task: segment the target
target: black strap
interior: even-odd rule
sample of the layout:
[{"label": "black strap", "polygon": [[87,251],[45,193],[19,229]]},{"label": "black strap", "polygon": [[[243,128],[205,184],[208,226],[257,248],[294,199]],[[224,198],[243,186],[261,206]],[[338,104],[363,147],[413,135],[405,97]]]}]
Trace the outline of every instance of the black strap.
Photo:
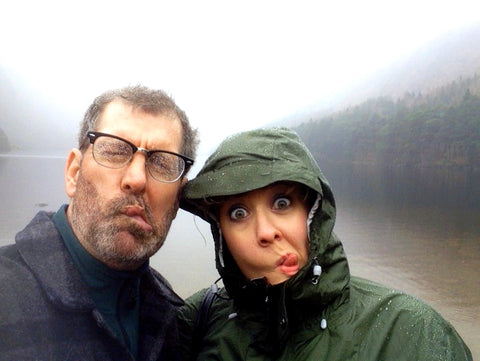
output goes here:
[{"label": "black strap", "polygon": [[196,321],[192,339],[191,360],[196,360],[197,357],[202,345],[202,341],[206,331],[206,327],[210,312],[211,306],[218,291],[218,286],[214,282],[207,290],[205,294],[201,305],[200,306]]}]

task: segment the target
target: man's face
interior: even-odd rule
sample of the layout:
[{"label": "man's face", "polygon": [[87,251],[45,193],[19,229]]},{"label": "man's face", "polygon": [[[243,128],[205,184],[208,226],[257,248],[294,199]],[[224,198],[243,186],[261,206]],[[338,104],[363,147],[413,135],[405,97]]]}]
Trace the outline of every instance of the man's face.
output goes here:
[{"label": "man's face", "polygon": [[[172,183],[162,183],[151,177],[145,167],[146,155],[142,152],[136,152],[130,163],[119,169],[106,168],[94,161],[91,144],[83,155],[77,150],[72,150],[67,161],[66,172],[66,189],[71,201],[67,211],[67,216],[74,232],[80,242],[90,254],[112,268],[125,270],[136,269],[157,251],[163,243],[178,209],[178,197],[185,178]],[[179,120],[165,115],[154,115],[135,110],[129,105],[116,101],[107,106],[98,123],[97,131],[121,137],[140,147],[151,150],[166,150],[179,153],[182,140],[182,128]]]}]

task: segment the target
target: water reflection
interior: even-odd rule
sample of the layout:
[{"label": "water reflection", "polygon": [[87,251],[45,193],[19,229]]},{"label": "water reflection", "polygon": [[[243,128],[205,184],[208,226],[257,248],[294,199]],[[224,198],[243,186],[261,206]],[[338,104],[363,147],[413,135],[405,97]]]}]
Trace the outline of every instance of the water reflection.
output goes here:
[{"label": "water reflection", "polygon": [[64,188],[63,173],[65,161],[63,158],[22,156],[0,156],[0,198],[4,206],[0,218],[0,245],[13,242],[13,236],[27,224],[39,210],[55,210],[63,203],[67,202]]},{"label": "water reflection", "polygon": [[356,167],[345,169],[336,168],[325,171],[337,197],[337,217],[336,232],[343,241],[353,274],[365,277],[405,291],[420,298],[434,307],[455,326],[472,350],[475,359],[480,359],[480,252],[480,205],[479,194],[480,176],[471,172],[428,170],[407,170],[403,169],[385,170]]},{"label": "water reflection", "polygon": [[347,198],[351,201],[358,201],[379,204],[393,204],[397,206],[440,207],[451,207],[455,209],[474,208],[480,208],[480,173],[467,169],[440,169],[432,168],[426,169],[402,168],[381,168],[371,166],[367,167],[358,165],[341,167],[326,163],[323,169],[332,186],[337,197]]}]

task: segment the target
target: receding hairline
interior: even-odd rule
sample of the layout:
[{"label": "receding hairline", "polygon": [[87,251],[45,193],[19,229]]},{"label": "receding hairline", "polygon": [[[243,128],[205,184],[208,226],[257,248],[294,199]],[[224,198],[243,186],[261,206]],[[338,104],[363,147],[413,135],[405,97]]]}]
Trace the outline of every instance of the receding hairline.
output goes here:
[{"label": "receding hairline", "polygon": [[180,121],[182,142],[180,148],[180,153],[186,156],[194,159],[196,155],[196,149],[199,142],[197,137],[198,131],[192,127],[186,114],[176,103],[170,95],[164,91],[159,89],[151,89],[144,86],[138,85],[117,89],[109,90],[96,97],[85,113],[83,118],[78,136],[78,146],[81,151],[85,151],[88,147],[89,141],[86,135],[88,131],[98,130],[99,125],[107,107],[112,103],[120,101],[139,111],[145,112],[146,114],[163,115]]},{"label": "receding hairline", "polygon": [[95,130],[98,130],[101,126],[103,121],[103,117],[105,113],[108,108],[115,104],[121,104],[130,107],[133,112],[137,112],[151,115],[156,116],[163,116],[168,118],[173,121],[177,121],[181,130],[182,136],[184,131],[182,124],[182,121],[176,112],[172,109],[154,109],[149,107],[145,107],[129,101],[121,97],[115,97],[110,101],[104,105],[104,106],[101,110],[97,115],[95,122]]}]

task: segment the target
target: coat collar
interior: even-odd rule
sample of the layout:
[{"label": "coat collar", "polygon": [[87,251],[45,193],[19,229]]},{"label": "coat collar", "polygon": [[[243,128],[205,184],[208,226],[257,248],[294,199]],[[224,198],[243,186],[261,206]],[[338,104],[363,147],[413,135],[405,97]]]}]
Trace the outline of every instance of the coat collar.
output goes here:
[{"label": "coat collar", "polygon": [[[52,220],[53,212],[40,211],[23,230],[17,234],[15,240],[20,254],[25,262],[29,267],[51,302],[64,309],[80,311],[88,311],[95,308],[94,300],[89,296],[88,287],[83,280],[74,263],[66,247],[60,234]],[[160,274],[149,267],[145,267],[142,273],[142,287],[146,303],[156,304],[160,298],[171,304],[177,306],[183,303],[182,299],[171,289],[169,284]]]},{"label": "coat collar", "polygon": [[93,300],[89,295],[87,286],[83,281],[72,260],[64,244],[60,234],[51,219],[54,213],[48,213],[41,210],[24,229],[17,234],[15,239],[20,254],[35,276],[51,302],[62,308],[80,311],[85,311],[92,310],[95,306]]}]

